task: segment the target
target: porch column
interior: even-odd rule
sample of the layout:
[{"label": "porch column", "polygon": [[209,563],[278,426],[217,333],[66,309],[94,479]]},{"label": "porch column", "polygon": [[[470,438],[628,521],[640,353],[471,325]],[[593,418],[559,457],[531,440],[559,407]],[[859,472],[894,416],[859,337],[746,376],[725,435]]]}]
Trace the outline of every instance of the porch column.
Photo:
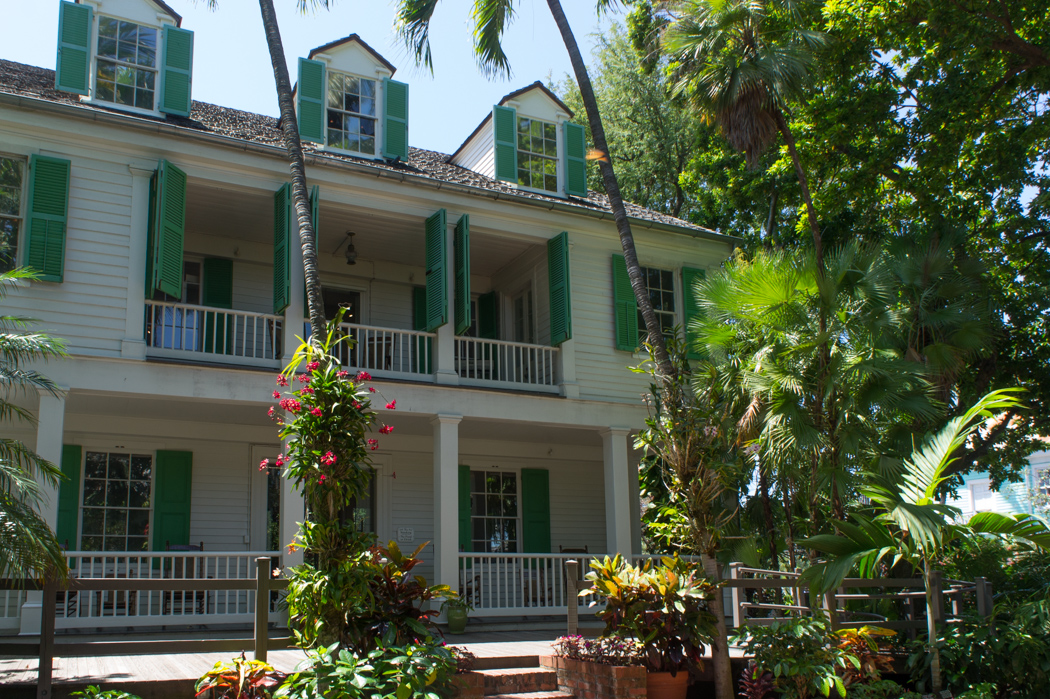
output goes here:
[{"label": "porch column", "polygon": [[146,354],[144,301],[146,297],[145,278],[147,255],[147,239],[150,189],[149,184],[154,169],[133,165],[128,165],[132,178],[131,222],[128,255],[129,272],[127,284],[125,335],[121,343],[121,357],[131,359],[144,359]]},{"label": "porch column", "polygon": [[[64,426],[65,393],[56,396],[43,390],[40,394],[35,452],[41,457],[57,467],[61,466]],[[20,635],[36,635],[40,634],[42,610],[42,595],[40,591],[27,592],[27,598],[21,609]],[[54,530],[57,526],[58,514],[58,487],[40,481],[41,499],[37,509],[39,513],[48,525]],[[70,546],[75,548],[78,542],[70,542]]]},{"label": "porch column", "polygon": [[558,353],[559,357],[558,380],[561,393],[566,398],[575,399],[579,398],[580,393],[576,378],[575,343],[573,339],[565,340],[560,346]]},{"label": "porch column", "polygon": [[[279,518],[279,539],[278,548],[283,549],[282,556],[282,566],[292,566],[301,564],[304,560],[303,549],[298,549],[289,553],[287,546],[294,541],[298,530],[298,523],[305,520],[305,501],[302,492],[294,488],[292,479],[287,478],[282,470],[280,511]],[[282,451],[287,454],[287,445],[282,445]]]},{"label": "porch column", "polygon": [[462,419],[459,415],[438,414],[431,422],[433,427],[434,481],[434,541],[435,583],[448,585],[454,590],[459,590],[458,558],[459,548],[459,502],[458,473],[459,463],[458,426]]},{"label": "porch column", "polygon": [[607,554],[621,553],[624,557],[630,557],[632,553],[632,520],[630,471],[628,456],[628,442],[629,428],[611,427],[600,432],[603,445],[607,547]]},{"label": "porch column", "polygon": [[282,364],[287,364],[291,359],[299,345],[299,337],[306,337],[305,318],[304,314],[305,302],[305,276],[297,219],[291,229],[289,244],[289,302],[284,312],[283,327],[283,347]]},{"label": "porch column", "polygon": [[458,385],[460,379],[455,366],[455,281],[454,246],[455,222],[458,218],[450,214],[447,219],[446,242],[446,296],[448,304],[448,322],[437,328],[436,333],[434,364],[435,368],[435,381],[440,384],[449,385]]}]

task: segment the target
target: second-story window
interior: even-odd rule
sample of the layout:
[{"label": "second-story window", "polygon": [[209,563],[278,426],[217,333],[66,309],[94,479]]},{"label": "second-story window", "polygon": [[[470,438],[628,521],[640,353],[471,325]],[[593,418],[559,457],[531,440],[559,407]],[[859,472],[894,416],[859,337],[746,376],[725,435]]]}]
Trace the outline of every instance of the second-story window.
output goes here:
[{"label": "second-story window", "polygon": [[25,167],[25,161],[17,158],[0,157],[0,272],[11,271],[17,264],[17,248],[23,213],[23,186]]},{"label": "second-story window", "polygon": [[376,84],[375,80],[334,72],[330,72],[328,78],[327,131],[327,144],[331,147],[367,155],[376,155]]},{"label": "second-story window", "polygon": [[525,117],[518,117],[517,124],[518,152],[517,156],[518,174],[518,184],[537,189],[554,192],[558,191],[557,172],[557,130],[555,124]]},{"label": "second-story window", "polygon": [[[670,270],[642,267],[641,271],[645,279],[650,301],[657,316],[662,332],[666,336],[671,335],[676,322],[676,309],[674,289],[674,273]],[[647,340],[647,333],[644,320],[639,310],[638,316],[639,344]]]},{"label": "second-story window", "polygon": [[157,71],[158,29],[108,17],[100,16],[99,20],[95,83],[95,99],[154,111]]}]

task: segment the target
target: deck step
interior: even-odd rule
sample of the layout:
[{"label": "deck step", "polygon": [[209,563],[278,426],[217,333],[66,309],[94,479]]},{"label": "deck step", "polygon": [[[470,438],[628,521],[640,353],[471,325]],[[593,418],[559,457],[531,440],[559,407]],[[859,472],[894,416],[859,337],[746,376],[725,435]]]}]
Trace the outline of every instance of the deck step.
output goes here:
[{"label": "deck step", "polygon": [[488,699],[575,699],[573,694],[557,691],[542,691],[538,692],[530,692],[494,695],[487,695]]},{"label": "deck step", "polygon": [[558,691],[557,674],[554,670],[537,666],[527,667],[504,668],[481,670],[475,670],[483,678],[485,696],[495,696],[514,695],[518,697],[528,694]]},{"label": "deck step", "polygon": [[473,662],[473,669],[477,671],[516,668],[534,668],[540,666],[540,656],[536,655],[521,655],[519,656],[480,656],[475,658]]}]

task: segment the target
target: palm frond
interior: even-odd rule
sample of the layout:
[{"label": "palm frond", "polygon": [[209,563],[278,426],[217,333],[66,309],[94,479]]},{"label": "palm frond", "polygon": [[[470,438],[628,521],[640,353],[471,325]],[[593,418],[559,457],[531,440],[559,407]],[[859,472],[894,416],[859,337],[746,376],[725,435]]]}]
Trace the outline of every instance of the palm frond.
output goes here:
[{"label": "palm frond", "polygon": [[438,0],[399,0],[395,6],[394,32],[403,41],[412,55],[417,65],[423,65],[433,73],[433,59],[429,36],[430,25]]},{"label": "palm frond", "polygon": [[28,503],[19,500],[6,492],[0,491],[0,578],[23,578],[27,577],[42,578],[50,576],[64,579],[68,574],[64,553],[50,528]]},{"label": "palm frond", "polygon": [[498,77],[511,77],[510,63],[501,44],[504,31],[514,15],[515,0],[474,0],[472,15],[474,26],[474,48],[479,67],[484,73]]}]

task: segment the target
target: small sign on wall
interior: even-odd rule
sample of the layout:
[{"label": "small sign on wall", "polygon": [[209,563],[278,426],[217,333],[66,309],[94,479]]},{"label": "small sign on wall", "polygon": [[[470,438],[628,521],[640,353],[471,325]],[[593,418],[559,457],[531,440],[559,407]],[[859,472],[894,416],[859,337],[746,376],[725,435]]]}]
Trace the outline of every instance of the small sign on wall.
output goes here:
[{"label": "small sign on wall", "polygon": [[410,543],[414,542],[414,529],[410,527],[398,527],[397,532],[397,541],[400,543]]}]

